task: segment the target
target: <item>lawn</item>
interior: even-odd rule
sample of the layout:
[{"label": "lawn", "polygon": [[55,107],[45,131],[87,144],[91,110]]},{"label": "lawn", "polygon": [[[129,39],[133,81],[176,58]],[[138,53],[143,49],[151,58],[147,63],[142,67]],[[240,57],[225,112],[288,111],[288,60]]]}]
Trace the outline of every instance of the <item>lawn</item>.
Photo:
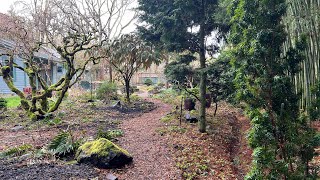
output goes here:
[{"label": "lawn", "polygon": [[17,96],[12,96],[10,97],[6,97],[5,99],[7,100],[7,104],[8,108],[14,108],[19,106],[20,104],[20,98]]}]

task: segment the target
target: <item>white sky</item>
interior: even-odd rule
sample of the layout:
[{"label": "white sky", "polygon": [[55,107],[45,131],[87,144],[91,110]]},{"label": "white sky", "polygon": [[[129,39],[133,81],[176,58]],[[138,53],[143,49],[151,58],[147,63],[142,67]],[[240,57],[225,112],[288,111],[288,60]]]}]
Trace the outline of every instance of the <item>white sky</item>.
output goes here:
[{"label": "white sky", "polygon": [[8,10],[10,10],[10,6],[16,1],[14,0],[0,0],[0,12],[3,13],[7,13]]},{"label": "white sky", "polygon": [[[11,6],[18,0],[0,0],[0,13],[7,13],[11,8]],[[135,21],[122,32],[124,33],[129,33],[135,30],[136,28],[136,24],[135,26],[136,21]],[[132,17],[132,13],[129,13],[128,16],[124,16],[129,18],[126,19],[125,17],[123,20],[123,22],[128,22],[129,20],[127,19]],[[136,6],[137,5],[135,1],[134,6]]]}]

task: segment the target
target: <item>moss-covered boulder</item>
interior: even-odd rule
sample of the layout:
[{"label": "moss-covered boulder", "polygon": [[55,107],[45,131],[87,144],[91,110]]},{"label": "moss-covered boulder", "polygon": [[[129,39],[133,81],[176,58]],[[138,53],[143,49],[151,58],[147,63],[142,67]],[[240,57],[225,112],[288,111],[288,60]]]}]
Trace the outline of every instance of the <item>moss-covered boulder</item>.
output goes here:
[{"label": "moss-covered boulder", "polygon": [[93,141],[87,142],[81,146],[79,148],[76,154],[76,158],[79,163],[91,164],[99,168],[118,168],[123,166],[128,163],[132,162],[132,156],[125,150],[119,147],[110,141],[104,138],[100,138],[100,139]]}]

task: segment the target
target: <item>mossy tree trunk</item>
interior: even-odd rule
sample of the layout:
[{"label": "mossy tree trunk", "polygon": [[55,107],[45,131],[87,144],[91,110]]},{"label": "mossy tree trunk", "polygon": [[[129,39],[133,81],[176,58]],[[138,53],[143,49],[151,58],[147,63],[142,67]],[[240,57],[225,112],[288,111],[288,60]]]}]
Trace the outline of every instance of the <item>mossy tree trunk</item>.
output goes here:
[{"label": "mossy tree trunk", "polygon": [[[29,95],[25,94],[16,87],[14,83],[13,79],[10,74],[11,67],[6,65],[0,64],[0,68],[1,72],[0,74],[11,91],[19,96],[21,100],[21,104],[22,108],[26,111],[28,115],[32,120],[36,120],[42,118],[48,114],[56,111],[59,107],[69,88],[73,86],[77,82],[78,82],[81,76],[84,72],[86,67],[89,63],[96,63],[103,56],[91,56],[85,60],[84,64],[77,68],[74,62],[76,54],[80,52],[88,49],[88,47],[84,49],[84,45],[87,44],[94,39],[91,34],[84,36],[80,34],[75,34],[65,37],[64,43],[60,46],[56,46],[57,51],[65,61],[66,65],[66,72],[62,78],[55,84],[49,85],[41,75],[42,66],[45,64],[39,64],[35,63],[34,53],[40,50],[40,46],[36,47],[32,49],[33,51],[23,57],[24,62],[24,66],[20,66],[13,61],[16,55],[12,54],[0,54],[0,56],[9,56],[9,64],[13,64],[13,67],[23,71],[27,75],[29,79],[29,83],[31,87],[31,94]],[[79,39],[83,40],[77,43],[73,43],[73,51],[70,52],[66,47],[70,47],[71,42],[77,41],[75,39],[79,40]],[[54,103],[49,104],[49,99],[55,91],[56,97],[50,100]],[[90,47],[93,49],[102,45],[94,45]],[[39,81],[40,88],[36,86],[36,81]]]}]

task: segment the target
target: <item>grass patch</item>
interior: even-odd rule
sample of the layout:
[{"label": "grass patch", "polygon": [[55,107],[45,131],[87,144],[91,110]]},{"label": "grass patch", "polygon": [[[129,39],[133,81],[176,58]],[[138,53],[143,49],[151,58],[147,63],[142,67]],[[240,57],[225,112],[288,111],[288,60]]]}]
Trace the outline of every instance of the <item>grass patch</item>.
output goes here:
[{"label": "grass patch", "polygon": [[7,100],[7,107],[10,108],[15,108],[19,106],[20,104],[20,98],[17,96],[10,96],[12,97],[8,97],[4,98]]}]

